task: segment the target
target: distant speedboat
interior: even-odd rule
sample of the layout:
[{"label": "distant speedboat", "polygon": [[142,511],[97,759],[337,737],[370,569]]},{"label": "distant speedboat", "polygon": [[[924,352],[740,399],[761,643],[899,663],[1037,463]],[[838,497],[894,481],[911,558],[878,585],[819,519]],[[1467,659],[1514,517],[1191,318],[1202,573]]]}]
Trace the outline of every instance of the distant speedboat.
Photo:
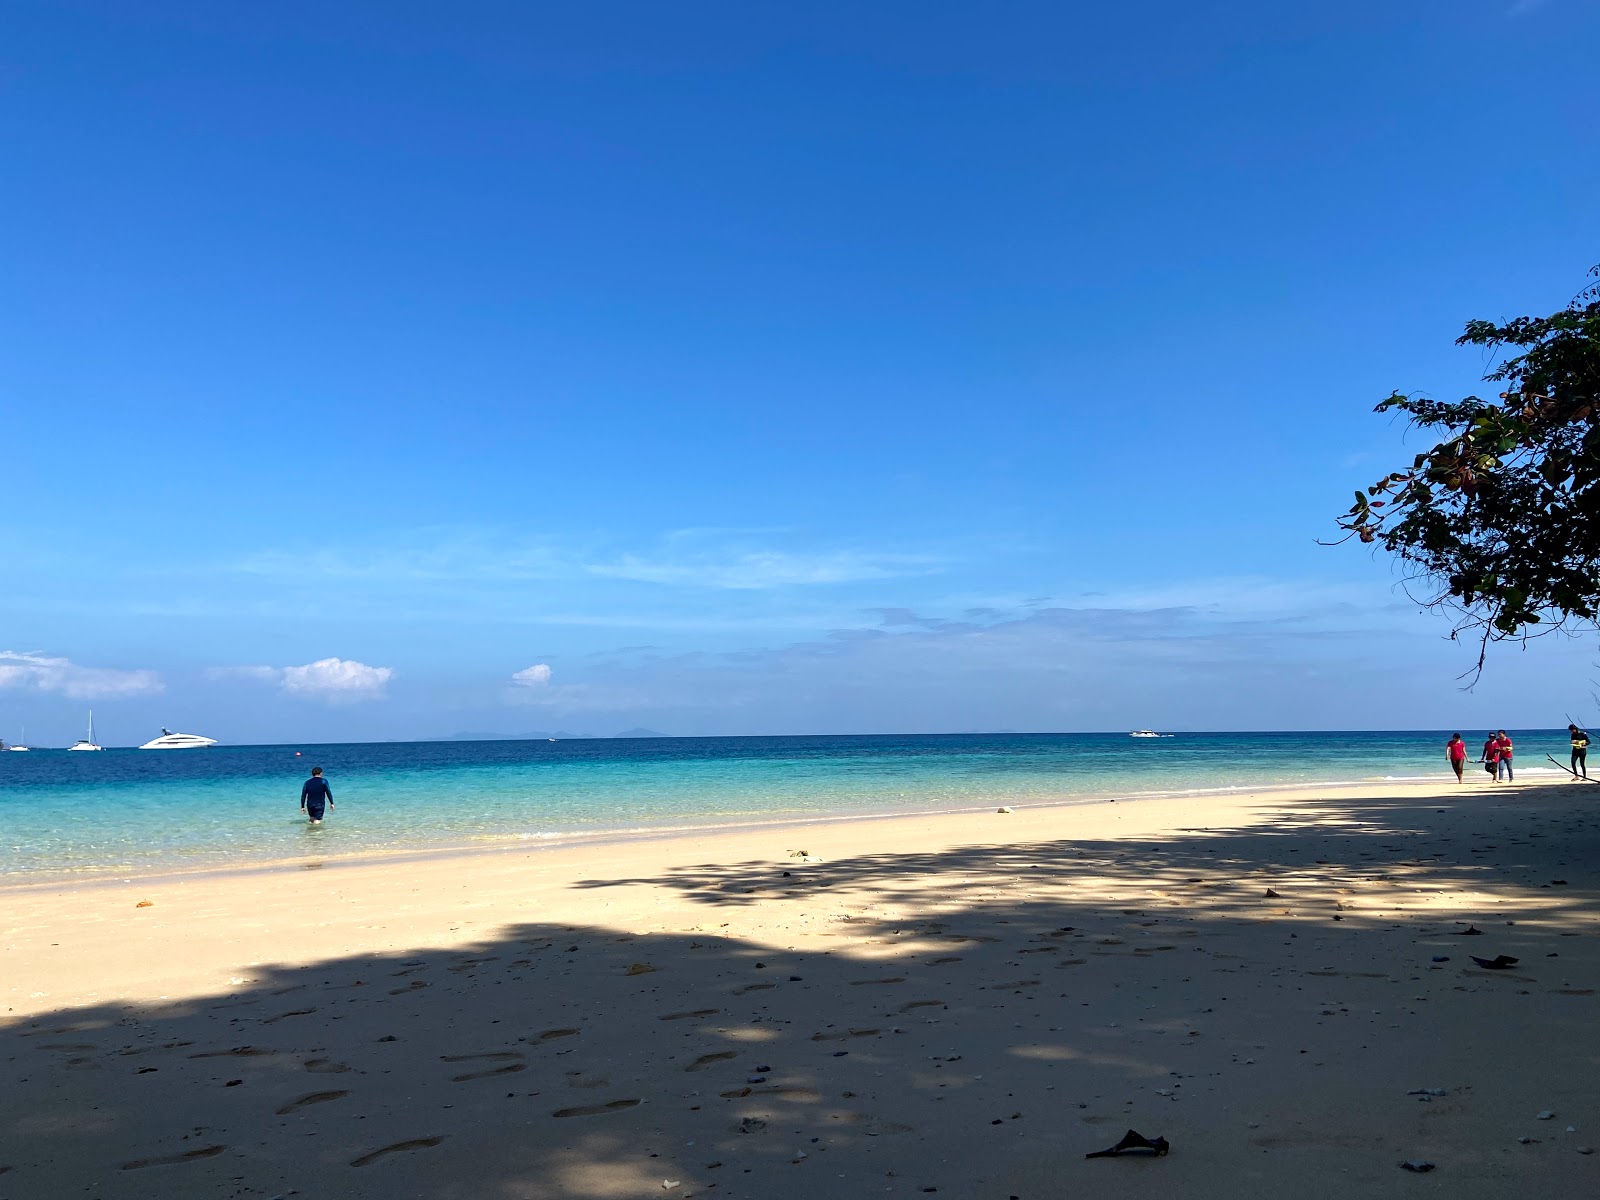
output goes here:
[{"label": "distant speedboat", "polygon": [[88,738],[79,740],[67,748],[70,751],[102,751],[103,747],[95,743],[92,714],[92,709],[89,714],[88,727]]},{"label": "distant speedboat", "polygon": [[153,750],[199,748],[218,744],[215,739],[193,734],[175,733],[163,727],[162,735],[140,746],[144,750]]},{"label": "distant speedboat", "polygon": [[1145,729],[1141,730],[1130,731],[1129,736],[1139,738],[1158,738],[1164,735],[1152,730]]}]

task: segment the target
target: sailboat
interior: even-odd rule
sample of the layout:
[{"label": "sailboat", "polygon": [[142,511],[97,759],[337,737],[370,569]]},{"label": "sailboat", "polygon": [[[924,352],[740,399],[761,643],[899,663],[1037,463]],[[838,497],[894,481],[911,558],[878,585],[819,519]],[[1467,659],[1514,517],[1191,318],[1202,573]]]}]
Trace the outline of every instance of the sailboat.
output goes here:
[{"label": "sailboat", "polygon": [[26,752],[31,749],[26,745],[25,726],[21,727],[21,736],[19,743],[4,747],[5,750],[15,752]]},{"label": "sailboat", "polygon": [[77,741],[67,749],[70,751],[102,751],[103,747],[95,743],[94,736],[92,710],[89,711],[88,737]]}]

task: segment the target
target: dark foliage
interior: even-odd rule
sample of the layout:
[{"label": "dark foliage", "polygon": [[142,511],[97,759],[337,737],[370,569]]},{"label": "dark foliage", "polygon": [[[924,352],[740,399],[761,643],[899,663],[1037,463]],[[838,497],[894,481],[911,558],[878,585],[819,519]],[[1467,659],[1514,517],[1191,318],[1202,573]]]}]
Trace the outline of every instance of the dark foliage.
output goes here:
[{"label": "dark foliage", "polygon": [[1493,402],[1470,396],[1451,404],[1396,392],[1377,406],[1376,412],[1404,412],[1416,428],[1442,432],[1444,438],[1404,468],[1357,492],[1354,505],[1338,523],[1350,536],[1392,551],[1434,590],[1422,602],[1457,613],[1456,631],[1481,634],[1480,669],[1488,642],[1594,622],[1600,612],[1600,283],[1587,288],[1568,307],[1547,317],[1519,317],[1503,324],[1471,320],[1456,344],[1509,353],[1484,379],[1505,386]]}]

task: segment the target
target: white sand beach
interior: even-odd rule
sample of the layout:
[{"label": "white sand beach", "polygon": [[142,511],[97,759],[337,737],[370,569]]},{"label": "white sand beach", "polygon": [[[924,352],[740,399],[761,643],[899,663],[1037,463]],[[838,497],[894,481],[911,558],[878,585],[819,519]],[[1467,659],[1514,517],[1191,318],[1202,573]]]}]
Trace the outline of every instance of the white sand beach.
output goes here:
[{"label": "white sand beach", "polygon": [[[1414,1195],[1583,1197],[1600,1193],[1600,880],[1600,787],[1546,784],[1389,784],[861,821],[428,859],[5,889],[0,955],[0,1197],[692,1197],[1230,1197]],[[1132,1129],[1170,1142],[1169,1156],[1085,1160]],[[1472,957],[1515,956],[1510,969],[1483,970]]]}]

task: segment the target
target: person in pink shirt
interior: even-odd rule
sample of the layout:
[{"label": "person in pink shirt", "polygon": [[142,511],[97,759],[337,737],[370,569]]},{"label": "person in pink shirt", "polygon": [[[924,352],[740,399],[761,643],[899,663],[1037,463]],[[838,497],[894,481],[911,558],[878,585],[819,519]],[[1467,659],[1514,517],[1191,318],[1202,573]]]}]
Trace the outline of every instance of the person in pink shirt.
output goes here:
[{"label": "person in pink shirt", "polygon": [[1505,730],[1498,730],[1496,737],[1496,743],[1499,753],[1497,761],[1497,779],[1502,777],[1507,781],[1514,781],[1513,764],[1514,749],[1512,740],[1507,734]]},{"label": "person in pink shirt", "polygon": [[1492,732],[1484,743],[1481,760],[1492,781],[1498,781],[1498,765],[1500,754],[1498,735]]}]

